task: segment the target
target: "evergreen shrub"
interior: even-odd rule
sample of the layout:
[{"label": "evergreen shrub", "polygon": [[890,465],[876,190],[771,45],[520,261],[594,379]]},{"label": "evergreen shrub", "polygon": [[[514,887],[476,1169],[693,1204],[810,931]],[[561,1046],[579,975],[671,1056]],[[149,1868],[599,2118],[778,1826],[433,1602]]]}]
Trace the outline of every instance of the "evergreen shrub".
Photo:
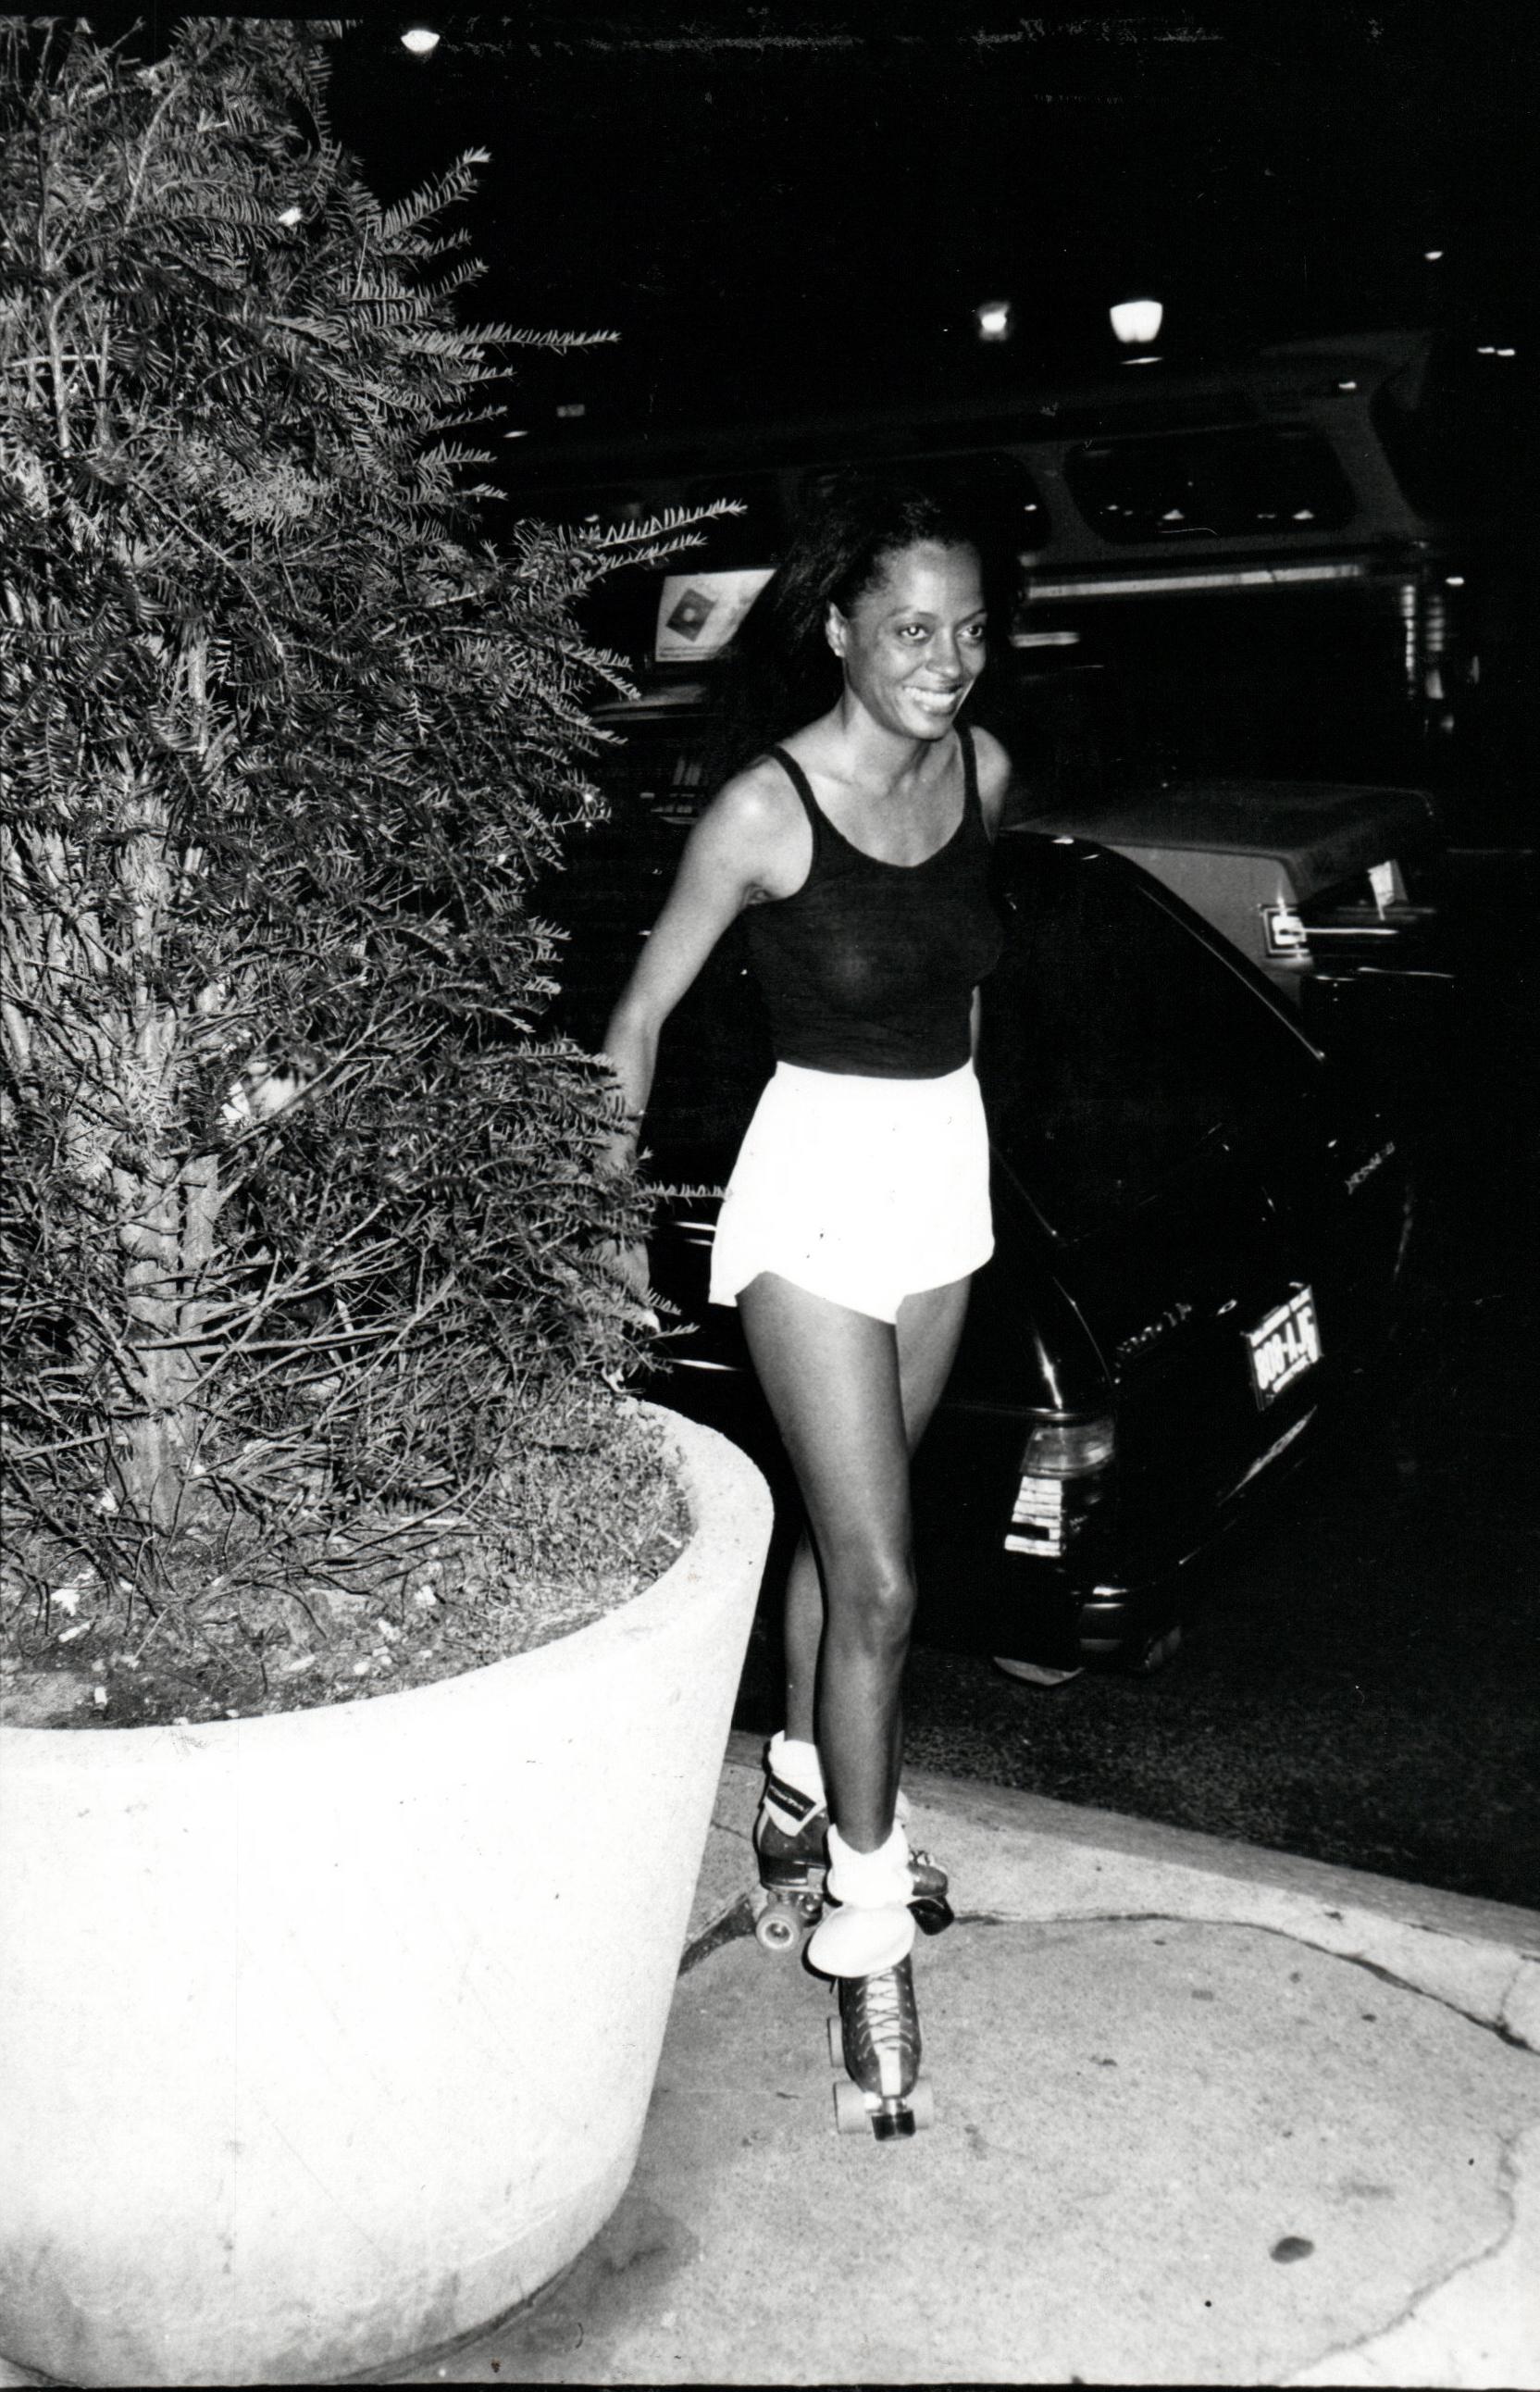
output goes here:
[{"label": "evergreen shrub", "polygon": [[[676,1500],[624,1384],[646,1318],[605,1254],[645,1228],[643,1194],[597,1167],[618,1102],[603,1063],[540,1028],[558,944],[530,905],[532,881],[598,807],[586,701],[619,684],[614,661],[583,642],[574,607],[598,577],[666,552],[681,517],[619,533],[523,523],[498,552],[480,537],[485,433],[521,345],[599,338],[460,326],[455,298],[478,270],[446,220],[473,186],[474,152],[400,205],[382,209],[327,130],[325,28],[191,18],[153,63],[100,46],[82,24],[11,20],[0,42],[0,855],[5,904],[0,1057],[4,1140],[6,1619],[11,1665],[71,1670],[70,1719],[190,1715],[305,1699],[444,1662],[427,1630],[456,1615],[474,1645],[515,1571],[570,1625],[578,1546],[666,1560],[679,1531]],[[337,1619],[365,1614],[374,1666],[337,1657]]]}]

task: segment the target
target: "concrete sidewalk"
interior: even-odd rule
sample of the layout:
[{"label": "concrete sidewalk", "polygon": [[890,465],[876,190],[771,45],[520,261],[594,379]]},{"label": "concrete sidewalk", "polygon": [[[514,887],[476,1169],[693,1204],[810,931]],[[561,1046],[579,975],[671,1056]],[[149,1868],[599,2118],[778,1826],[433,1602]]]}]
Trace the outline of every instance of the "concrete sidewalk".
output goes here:
[{"label": "concrete sidewalk", "polygon": [[959,1923],[916,1951],[916,1977],[938,2124],[912,2140],[886,2144],[835,2134],[824,2026],[832,1993],[794,1961],[767,1959],[748,1933],[758,1746],[732,1737],[648,2126],[633,2182],[608,2226],[565,2277],[503,2326],[381,2382],[637,2384],[1062,2382],[1540,2386],[1540,1917],[1032,1797],[913,1774],[912,1835],[951,1871]]}]

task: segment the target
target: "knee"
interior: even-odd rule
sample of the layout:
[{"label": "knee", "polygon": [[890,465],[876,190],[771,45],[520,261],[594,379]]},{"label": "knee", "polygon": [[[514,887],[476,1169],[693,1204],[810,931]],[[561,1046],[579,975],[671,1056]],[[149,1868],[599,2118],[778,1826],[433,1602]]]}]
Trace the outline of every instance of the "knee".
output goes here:
[{"label": "knee", "polygon": [[831,1624],[837,1621],[873,1652],[900,1647],[907,1642],[915,1609],[916,1589],[912,1557],[907,1550],[866,1553],[852,1560],[848,1566],[836,1574],[838,1582],[831,1606]]}]

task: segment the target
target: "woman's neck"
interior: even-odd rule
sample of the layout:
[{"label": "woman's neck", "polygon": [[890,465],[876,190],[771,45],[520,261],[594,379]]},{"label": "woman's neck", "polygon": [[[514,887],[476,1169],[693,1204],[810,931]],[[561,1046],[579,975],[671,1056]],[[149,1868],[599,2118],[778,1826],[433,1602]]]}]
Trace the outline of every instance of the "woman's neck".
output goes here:
[{"label": "woman's neck", "polygon": [[915,738],[886,730],[846,692],[818,727],[828,734],[827,751],[837,776],[880,798],[898,798],[912,793],[932,778],[949,744],[945,739],[936,741]]}]

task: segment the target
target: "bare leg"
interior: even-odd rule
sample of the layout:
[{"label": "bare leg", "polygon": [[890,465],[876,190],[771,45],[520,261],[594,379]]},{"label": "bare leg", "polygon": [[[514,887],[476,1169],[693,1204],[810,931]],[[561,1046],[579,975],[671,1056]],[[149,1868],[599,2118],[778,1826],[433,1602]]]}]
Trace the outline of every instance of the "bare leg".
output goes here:
[{"label": "bare leg", "polygon": [[900,1684],[914,1603],[908,1483],[908,1460],[934,1411],[954,1355],[968,1296],[965,1280],[905,1299],[896,1328],[813,1295],[773,1274],[761,1274],[739,1298],[752,1356],[796,1473],[813,1533],[794,1557],[787,1607],[787,1734],[812,1738],[815,1710],[834,1820],[853,1848],[869,1852],[883,1843],[892,1824],[901,1750]]},{"label": "bare leg", "polygon": [[785,1733],[789,1737],[810,1742],[816,1740],[816,1699],[818,1659],[822,1639],[824,1609],[822,1581],[809,1530],[803,1528],[789,1570],[785,1593],[783,1644],[785,1672]]}]

